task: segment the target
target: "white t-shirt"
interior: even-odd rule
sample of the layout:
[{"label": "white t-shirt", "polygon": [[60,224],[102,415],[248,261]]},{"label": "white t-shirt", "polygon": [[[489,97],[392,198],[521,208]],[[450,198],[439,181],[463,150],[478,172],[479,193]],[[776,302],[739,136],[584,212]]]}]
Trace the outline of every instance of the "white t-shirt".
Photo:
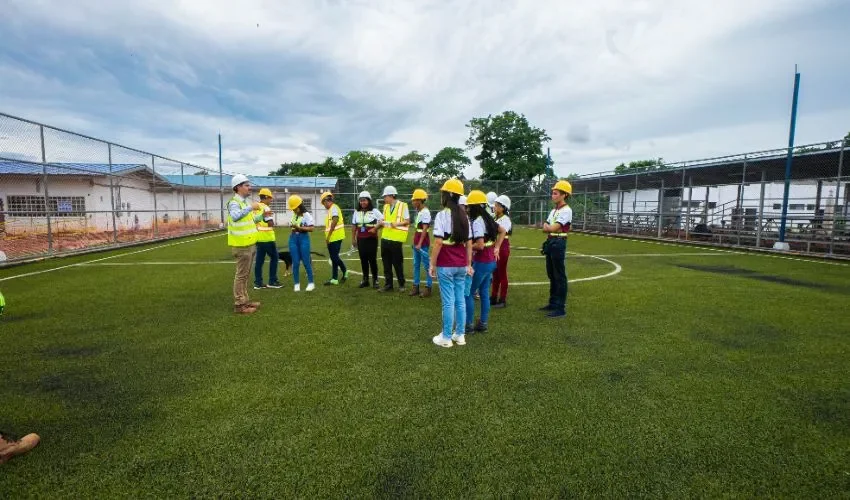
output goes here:
[{"label": "white t-shirt", "polygon": [[547,219],[547,223],[551,225],[557,222],[563,226],[565,226],[572,222],[572,212],[571,208],[567,205],[566,205],[560,209],[555,209],[551,210],[549,215]]},{"label": "white t-shirt", "polygon": [[352,219],[352,225],[366,224],[370,224],[379,223],[383,220],[383,214],[377,209],[373,208],[371,211],[363,213],[363,211],[358,211],[354,212]]},{"label": "white t-shirt", "polygon": [[[313,226],[315,225],[313,217],[310,213],[311,212],[305,212],[302,217],[301,223],[300,226],[304,227]],[[292,218],[295,219],[295,214],[293,214]]]},{"label": "white t-shirt", "polygon": [[329,216],[332,220],[333,217],[338,217],[342,220],[342,215],[340,212],[340,210],[337,205],[333,204],[330,210]]},{"label": "white t-shirt", "polygon": [[507,215],[503,215],[502,217],[495,221],[499,224],[499,225],[505,229],[506,233],[510,231],[512,227],[512,223],[510,219]]},{"label": "white t-shirt", "polygon": [[486,227],[484,221],[482,217],[478,217],[471,225],[471,231],[473,240],[477,240],[479,238],[485,238],[486,231]]},{"label": "white t-shirt", "polygon": [[[434,229],[433,233],[435,238],[447,239],[451,237],[452,231],[452,223],[451,212],[447,210],[443,210],[438,213],[434,221]],[[471,239],[473,235],[472,228],[472,224],[470,224],[469,233],[468,237]]]},{"label": "white t-shirt", "polygon": [[416,225],[420,224],[432,224],[432,219],[430,211],[427,207],[423,207],[417,214]]}]

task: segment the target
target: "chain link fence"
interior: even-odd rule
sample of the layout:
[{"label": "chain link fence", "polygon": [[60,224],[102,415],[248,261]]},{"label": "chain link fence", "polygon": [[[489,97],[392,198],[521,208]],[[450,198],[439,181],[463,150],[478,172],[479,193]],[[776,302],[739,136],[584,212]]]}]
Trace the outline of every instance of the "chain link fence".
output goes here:
[{"label": "chain link fence", "polygon": [[572,181],[574,192],[572,204],[580,213],[574,220],[574,229],[604,233],[770,249],[779,241],[784,212],[785,240],[793,251],[825,255],[850,256],[850,233],[847,226],[850,203],[848,157],[850,140],[846,139],[793,148],[787,206],[785,202],[785,176],[788,154],[787,148],[663,165],[640,172],[605,172],[582,176]]},{"label": "chain link fence", "polygon": [[222,223],[222,201],[230,193],[221,188],[221,172],[100,140],[0,113],[0,264],[168,238],[219,229]]}]

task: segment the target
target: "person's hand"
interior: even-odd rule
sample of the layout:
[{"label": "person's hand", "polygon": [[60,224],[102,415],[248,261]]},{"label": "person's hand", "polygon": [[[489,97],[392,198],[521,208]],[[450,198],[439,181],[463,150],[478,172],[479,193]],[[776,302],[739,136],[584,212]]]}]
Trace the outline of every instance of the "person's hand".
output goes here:
[{"label": "person's hand", "polygon": [[358,249],[358,244],[356,239],[352,241],[352,248]]},{"label": "person's hand", "polygon": [[431,265],[429,269],[429,275],[432,279],[436,279],[437,278],[436,274],[436,270],[434,265]]},{"label": "person's hand", "polygon": [[494,250],[494,255],[496,260],[498,261],[499,259],[499,249],[497,248],[495,249]]},{"label": "person's hand", "polygon": [[421,244],[419,244],[415,246],[416,251],[421,251],[422,247],[421,248]]},{"label": "person's hand", "polygon": [[474,270],[472,266],[470,265],[468,265],[467,268],[467,275],[472,276],[474,275]]},{"label": "person's hand", "polygon": [[253,210],[257,210],[260,208],[260,204],[258,202],[254,201],[253,203],[252,201],[251,207]]}]

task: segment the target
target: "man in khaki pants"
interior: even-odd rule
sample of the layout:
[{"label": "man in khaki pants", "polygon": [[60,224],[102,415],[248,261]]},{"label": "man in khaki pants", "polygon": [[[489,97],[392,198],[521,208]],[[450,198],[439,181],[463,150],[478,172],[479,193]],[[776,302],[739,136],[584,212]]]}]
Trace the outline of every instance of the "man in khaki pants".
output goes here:
[{"label": "man in khaki pants", "polygon": [[247,176],[240,174],[233,176],[231,183],[234,195],[227,205],[227,216],[228,244],[232,249],[232,253],[236,260],[236,271],[233,288],[234,300],[234,312],[238,314],[250,314],[256,312],[261,303],[251,302],[248,295],[248,283],[250,276],[250,272],[256,253],[257,230],[256,225],[263,217],[262,213],[255,213],[260,207],[259,203],[249,201],[248,197],[251,191],[251,186]]}]

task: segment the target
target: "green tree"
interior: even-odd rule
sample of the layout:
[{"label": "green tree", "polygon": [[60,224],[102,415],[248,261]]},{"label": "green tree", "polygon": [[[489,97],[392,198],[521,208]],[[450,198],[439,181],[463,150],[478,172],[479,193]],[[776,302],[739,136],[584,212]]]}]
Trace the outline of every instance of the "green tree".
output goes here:
[{"label": "green tree", "polygon": [[450,178],[456,177],[462,179],[464,170],[471,165],[471,161],[469,157],[465,155],[463,149],[456,147],[444,147],[427,163],[423,172],[424,177],[432,181],[443,181]]},{"label": "green tree", "polygon": [[406,175],[417,173],[421,173],[424,167],[427,156],[414,150],[398,158],[388,157],[381,155],[383,171],[381,177],[388,178],[400,178]]},{"label": "green tree", "polygon": [[663,158],[660,157],[653,160],[641,160],[633,161],[628,164],[622,163],[613,169],[615,174],[620,174],[642,172],[655,170],[663,168],[664,162]]},{"label": "green tree", "polygon": [[[512,111],[506,111],[499,115],[473,118],[466,126],[469,130],[469,136],[466,142],[468,150],[478,146],[482,150],[474,158],[480,162],[482,173],[482,179],[495,180],[530,181],[536,177],[547,173],[547,158],[542,145],[551,140],[545,130],[531,126],[525,116]],[[553,168],[549,163],[548,168]]]},{"label": "green tree", "polygon": [[844,140],[845,146],[850,146],[850,132],[849,132],[845,135]]}]

